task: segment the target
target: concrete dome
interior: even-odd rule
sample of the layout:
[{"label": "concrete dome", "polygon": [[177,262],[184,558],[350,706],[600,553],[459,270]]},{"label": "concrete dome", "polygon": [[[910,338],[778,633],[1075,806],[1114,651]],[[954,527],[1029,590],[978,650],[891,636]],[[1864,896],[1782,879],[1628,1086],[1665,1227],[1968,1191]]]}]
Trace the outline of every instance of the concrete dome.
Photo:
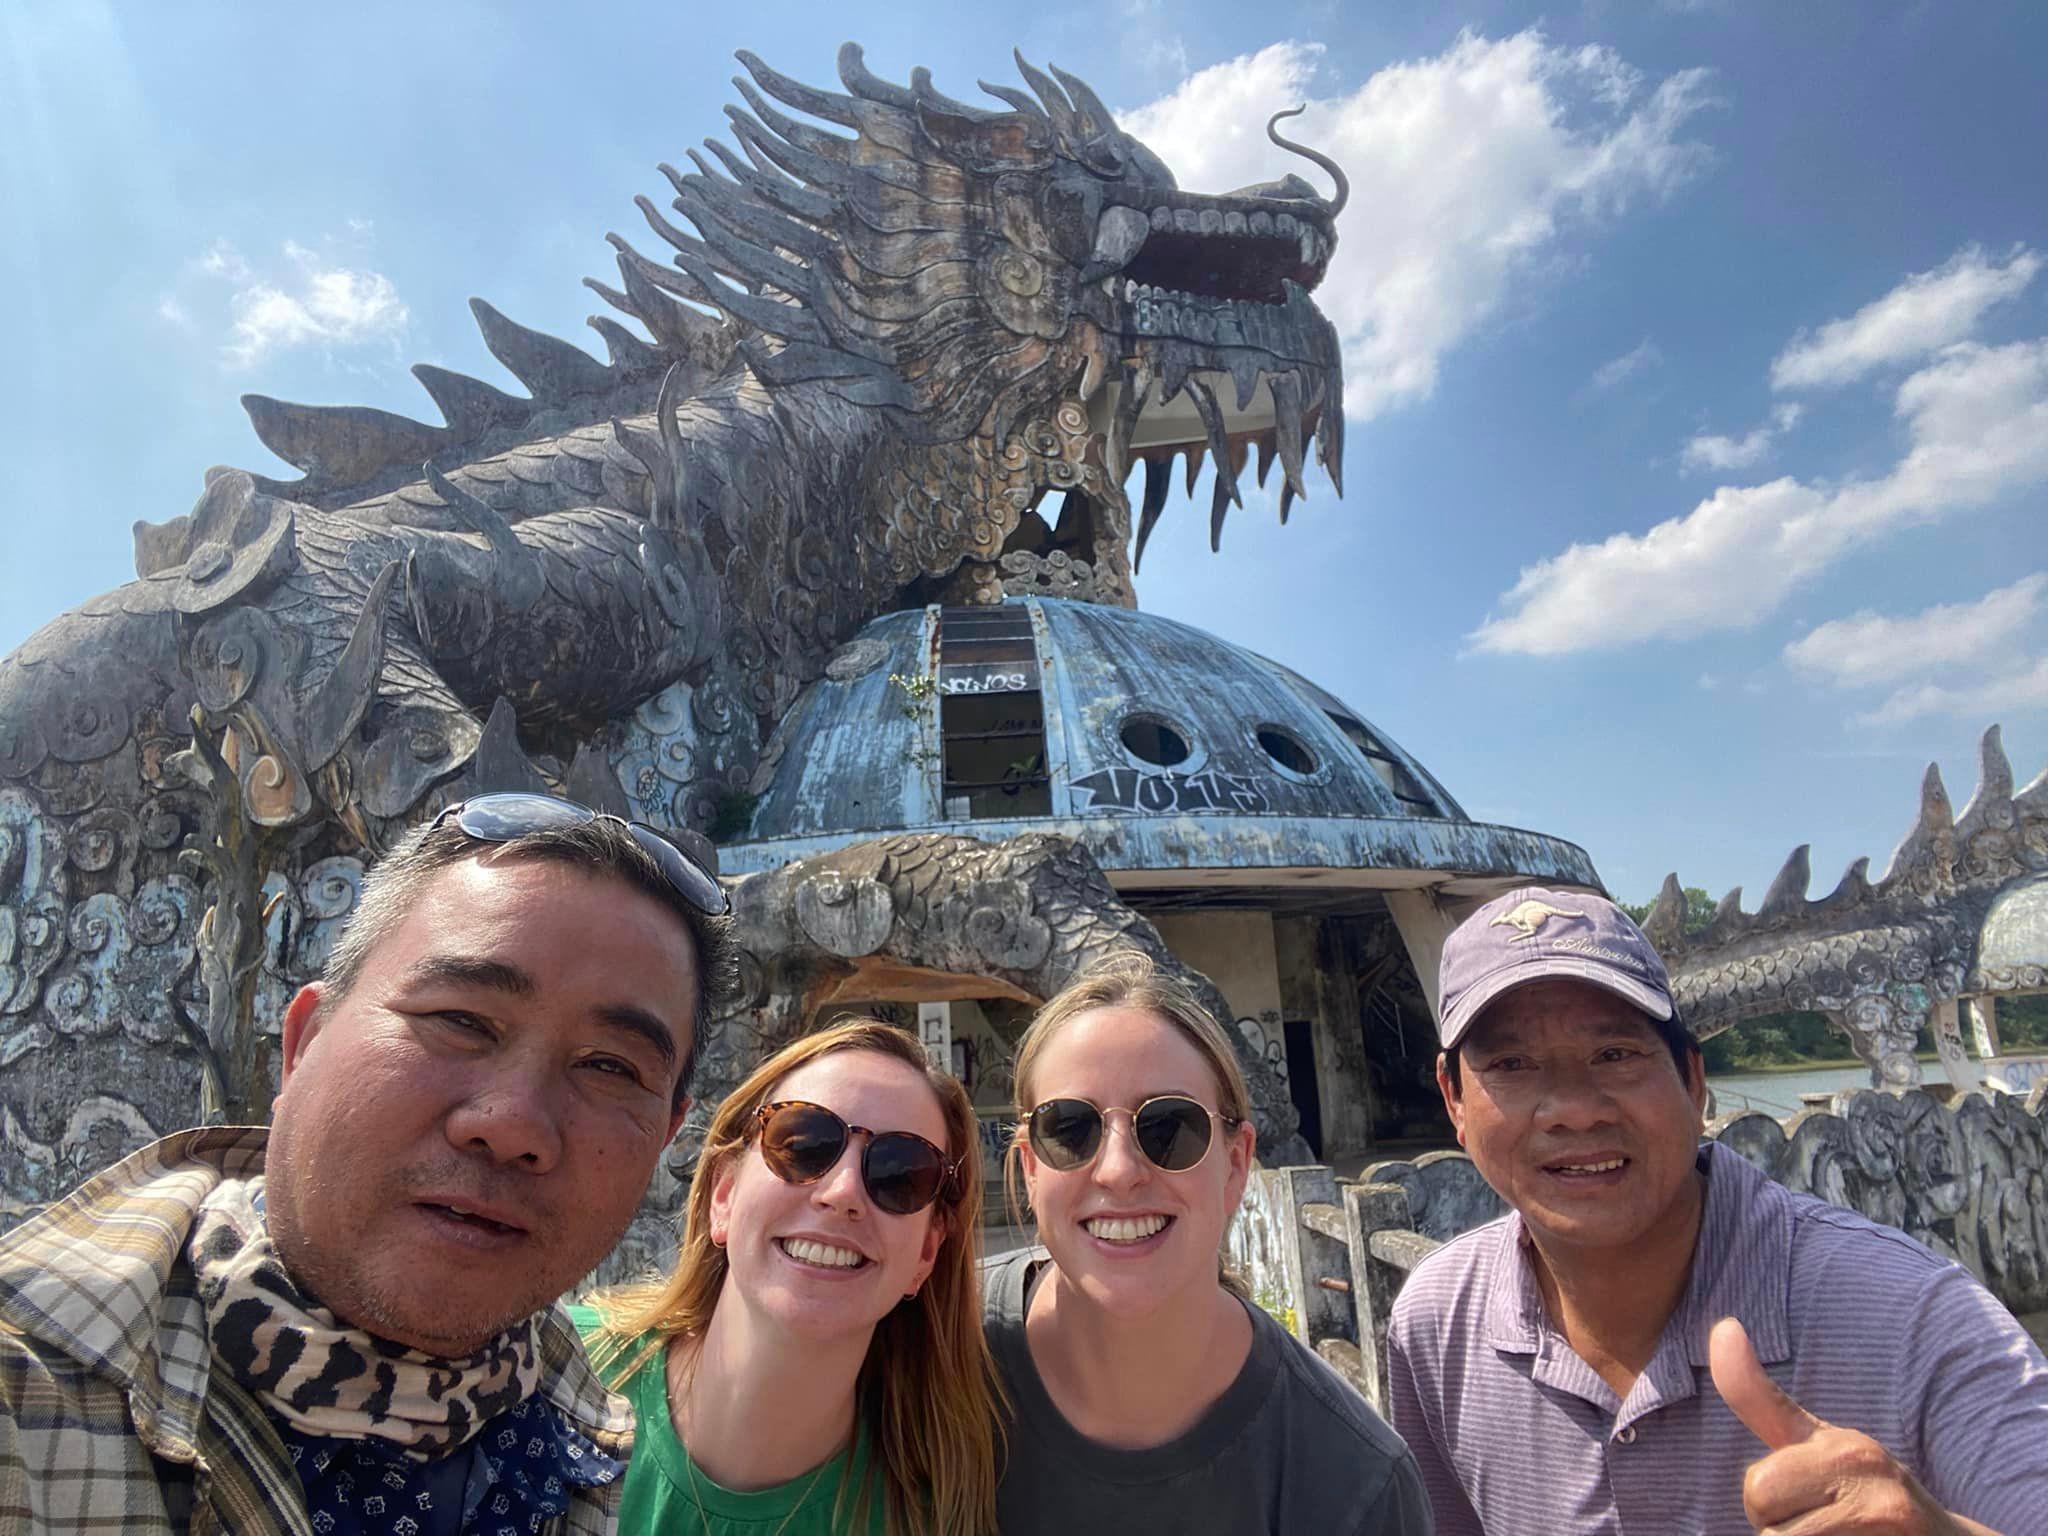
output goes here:
[{"label": "concrete dome", "polygon": [[1591,860],[1575,845],[1531,832],[1473,822],[1425,767],[1349,706],[1289,669],[1192,627],[1144,612],[1053,598],[1014,598],[999,607],[925,608],[879,618],[841,648],[786,717],[768,754],[774,766],[745,838],[720,850],[726,873],[756,871],[892,830],[953,831],[993,840],[1026,831],[1053,831],[1082,841],[1121,889],[1198,884],[1258,887],[1305,882],[1388,888],[1427,885],[1469,895],[1518,876],[1597,887]]},{"label": "concrete dome", "polygon": [[1966,990],[2017,993],[2048,989],[2048,967],[2041,958],[2048,953],[2048,872],[2022,877],[1996,896],[1982,924],[1975,965]]}]

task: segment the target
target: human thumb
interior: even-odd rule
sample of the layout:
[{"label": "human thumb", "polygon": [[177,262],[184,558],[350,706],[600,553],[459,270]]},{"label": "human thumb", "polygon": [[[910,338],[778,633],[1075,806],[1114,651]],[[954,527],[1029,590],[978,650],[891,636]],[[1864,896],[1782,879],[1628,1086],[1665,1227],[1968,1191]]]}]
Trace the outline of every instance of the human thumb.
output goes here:
[{"label": "human thumb", "polygon": [[1825,1425],[1805,1410],[1767,1376],[1741,1322],[1729,1316],[1715,1324],[1709,1338],[1709,1365],[1715,1388],[1737,1417],[1771,1452],[1804,1442]]}]

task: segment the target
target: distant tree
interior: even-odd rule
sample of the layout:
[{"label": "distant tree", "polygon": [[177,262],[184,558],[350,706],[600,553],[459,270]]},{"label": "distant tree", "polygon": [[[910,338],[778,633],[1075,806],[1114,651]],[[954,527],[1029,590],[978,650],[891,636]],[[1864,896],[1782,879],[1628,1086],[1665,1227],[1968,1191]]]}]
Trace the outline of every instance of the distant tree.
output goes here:
[{"label": "distant tree", "polygon": [[2002,997],[1997,1000],[1997,1019],[2001,1048],[2008,1053],[2037,1051],[2048,1047],[2048,995],[2037,994],[2019,997]]}]

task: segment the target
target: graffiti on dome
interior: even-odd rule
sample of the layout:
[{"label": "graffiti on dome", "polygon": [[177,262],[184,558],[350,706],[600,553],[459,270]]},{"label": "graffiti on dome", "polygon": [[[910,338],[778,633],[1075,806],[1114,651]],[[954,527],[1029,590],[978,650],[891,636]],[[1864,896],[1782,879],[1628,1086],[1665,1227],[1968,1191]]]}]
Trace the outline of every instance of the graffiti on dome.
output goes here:
[{"label": "graffiti on dome", "polygon": [[1212,770],[1186,775],[1169,771],[1145,772],[1131,768],[1119,767],[1100,770],[1074,781],[1073,789],[1087,792],[1092,800],[1083,809],[1190,814],[1213,813],[1263,813],[1271,810],[1271,803],[1263,788],[1251,778]]}]

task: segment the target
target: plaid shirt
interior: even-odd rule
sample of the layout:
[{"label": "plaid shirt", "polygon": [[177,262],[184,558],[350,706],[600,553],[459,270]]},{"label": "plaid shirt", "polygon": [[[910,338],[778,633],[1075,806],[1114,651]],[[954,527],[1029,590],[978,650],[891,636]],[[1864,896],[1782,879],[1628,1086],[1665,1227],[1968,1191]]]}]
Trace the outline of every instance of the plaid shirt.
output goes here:
[{"label": "plaid shirt", "polygon": [[[183,1249],[199,1204],[220,1182],[261,1172],[268,1134],[261,1128],[210,1128],[177,1133],[131,1155],[0,1240],[0,1530],[70,1536],[88,1533],[291,1533],[313,1536],[299,1481],[274,1424],[257,1399],[225,1371],[214,1372],[205,1320]],[[542,1320],[543,1395],[609,1455],[630,1456],[633,1423],[628,1405],[605,1390],[586,1361],[575,1329],[559,1311]],[[546,1527],[550,1536],[599,1536],[612,1529],[622,1478],[607,1487],[579,1490],[566,1514]]]}]

